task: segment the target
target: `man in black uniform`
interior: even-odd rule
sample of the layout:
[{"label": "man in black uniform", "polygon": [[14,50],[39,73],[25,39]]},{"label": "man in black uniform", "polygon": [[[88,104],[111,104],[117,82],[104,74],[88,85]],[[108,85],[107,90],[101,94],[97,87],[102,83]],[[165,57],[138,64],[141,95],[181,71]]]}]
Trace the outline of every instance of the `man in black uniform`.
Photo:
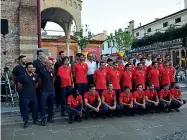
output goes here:
[{"label": "man in black uniform", "polygon": [[[60,98],[61,100],[60,93],[60,79],[57,77],[56,77],[54,85],[55,87],[55,92],[56,96],[55,94],[56,107],[59,107],[60,103]],[[65,55],[64,51],[60,51],[59,54],[59,58],[55,64],[54,66],[55,72],[55,76],[58,72],[58,68],[63,65],[63,59],[65,56]]]},{"label": "man in black uniform", "polygon": [[26,65],[26,72],[25,74],[18,77],[18,87],[20,91],[21,97],[21,102],[23,106],[23,119],[24,123],[23,127],[27,127],[28,121],[28,109],[30,102],[31,104],[32,113],[33,123],[38,125],[39,124],[37,118],[37,103],[36,88],[38,84],[38,80],[37,76],[33,73],[33,64],[32,62],[28,62]]},{"label": "man in black uniform", "polygon": [[44,55],[42,50],[38,50],[37,53],[37,59],[33,61],[33,64],[36,69],[36,73],[39,74],[39,71],[40,69],[43,65],[41,61],[42,61],[43,55]]},{"label": "man in black uniform", "polygon": [[54,74],[54,70],[52,69],[53,63],[51,60],[46,60],[46,65],[40,69],[39,75],[41,82],[42,89],[41,98],[41,106],[40,113],[41,123],[44,127],[46,124],[46,117],[45,119],[46,108],[47,98],[48,100],[48,117],[47,121],[51,123],[54,123],[53,116],[53,109],[55,94],[54,82],[55,78]]},{"label": "man in black uniform", "polygon": [[26,71],[25,68],[26,60],[26,56],[22,55],[18,57],[19,61],[19,64],[15,67],[14,68],[12,72],[13,76],[13,80],[16,86],[16,89],[19,95],[19,104],[21,116],[23,115],[23,113],[22,110],[23,112],[21,101],[21,96],[20,91],[18,87],[18,80],[17,82],[18,79],[17,78],[22,75],[25,75]]},{"label": "man in black uniform", "polygon": [[60,51],[59,53],[59,57],[57,61],[54,66],[54,68],[57,72],[58,70],[58,68],[63,65],[63,59],[65,56],[65,55],[64,51]]},{"label": "man in black uniform", "polygon": [[[33,61],[33,64],[35,68],[36,68],[35,73],[39,75],[40,69],[42,67],[43,67],[42,61],[43,55],[44,55],[42,50],[38,50],[37,53],[37,59]],[[38,110],[39,112],[40,110],[40,100],[41,92],[41,88],[38,86],[36,90],[37,97],[38,103],[38,107],[39,105]]]}]

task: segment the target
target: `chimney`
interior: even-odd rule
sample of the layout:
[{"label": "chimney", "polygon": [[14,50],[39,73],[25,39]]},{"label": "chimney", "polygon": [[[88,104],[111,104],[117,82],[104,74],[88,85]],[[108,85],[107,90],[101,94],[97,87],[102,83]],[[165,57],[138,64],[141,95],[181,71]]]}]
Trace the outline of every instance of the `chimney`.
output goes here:
[{"label": "chimney", "polygon": [[183,8],[187,9],[187,0],[184,0],[184,5],[185,7]]},{"label": "chimney", "polygon": [[141,27],[141,23],[139,23],[139,27]]},{"label": "chimney", "polygon": [[131,20],[129,23],[129,29],[132,31],[134,28],[134,20]]},{"label": "chimney", "polygon": [[157,20],[159,20],[159,18],[155,18],[155,22]]}]

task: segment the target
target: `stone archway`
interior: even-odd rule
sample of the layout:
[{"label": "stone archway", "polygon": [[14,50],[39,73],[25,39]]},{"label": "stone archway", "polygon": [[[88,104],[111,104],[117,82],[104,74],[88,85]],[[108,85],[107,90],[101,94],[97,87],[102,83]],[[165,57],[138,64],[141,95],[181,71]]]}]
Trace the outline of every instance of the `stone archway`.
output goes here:
[{"label": "stone archway", "polygon": [[[41,6],[40,11],[42,12],[46,10],[47,9],[55,8],[56,9],[61,9],[62,11],[66,11],[66,15],[71,15],[75,21],[76,25],[76,29],[79,31],[81,28],[81,18],[82,2],[79,0],[40,0],[40,4]],[[64,21],[65,20],[62,16],[60,20]],[[51,15],[53,12],[55,11],[51,12]]]}]

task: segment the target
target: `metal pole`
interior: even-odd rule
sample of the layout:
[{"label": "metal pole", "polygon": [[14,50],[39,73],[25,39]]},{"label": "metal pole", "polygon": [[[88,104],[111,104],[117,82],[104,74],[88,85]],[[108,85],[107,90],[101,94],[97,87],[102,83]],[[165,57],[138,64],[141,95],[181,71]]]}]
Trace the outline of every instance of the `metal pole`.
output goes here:
[{"label": "metal pole", "polygon": [[41,19],[40,6],[40,0],[37,0],[37,27],[38,41],[38,48],[41,48]]}]

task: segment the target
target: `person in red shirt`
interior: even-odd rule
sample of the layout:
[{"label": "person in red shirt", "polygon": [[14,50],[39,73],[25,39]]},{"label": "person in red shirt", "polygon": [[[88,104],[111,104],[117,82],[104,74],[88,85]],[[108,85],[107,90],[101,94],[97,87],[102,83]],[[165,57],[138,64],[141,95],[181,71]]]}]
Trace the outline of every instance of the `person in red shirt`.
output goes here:
[{"label": "person in red shirt", "polygon": [[114,90],[113,91],[113,87],[112,83],[108,83],[107,85],[107,89],[103,91],[102,96],[102,117],[105,118],[106,118],[106,114],[108,113],[108,114],[112,119],[115,109],[116,111],[117,103],[116,98],[116,94]]},{"label": "person in red shirt", "polygon": [[84,95],[85,108],[86,114],[86,118],[87,120],[89,116],[89,112],[92,111],[93,111],[93,117],[96,118],[96,113],[98,113],[100,111],[101,101],[100,97],[97,91],[95,91],[95,85],[91,84],[89,87],[89,92],[86,92]]},{"label": "person in red shirt", "polygon": [[132,66],[132,71],[131,69],[132,74],[136,71],[136,67],[133,63],[133,58],[129,58],[128,60],[128,64],[131,64]]},{"label": "person in red shirt", "polygon": [[105,68],[106,71],[109,72],[113,69],[113,65],[112,67],[113,63],[113,60],[109,58],[107,60],[107,66]]},{"label": "person in red shirt", "polygon": [[149,85],[148,83],[148,88],[150,88],[145,91],[146,106],[148,112],[153,113],[154,113],[155,109],[157,109],[158,103],[159,105],[159,101],[158,97],[157,92],[154,88],[154,84],[150,83]]},{"label": "person in red shirt", "polygon": [[120,75],[121,75],[119,71],[116,69],[118,69],[118,65],[117,62],[114,62],[113,65],[113,69],[111,70],[107,73],[107,77],[108,81],[112,83],[113,87],[113,89],[114,89],[116,93],[116,98],[118,102],[119,100],[119,96],[121,92],[120,83]]},{"label": "person in red shirt", "polygon": [[118,71],[123,72],[125,68],[125,66],[123,64],[123,58],[122,57],[118,57],[117,59],[118,65]]},{"label": "person in red shirt", "polygon": [[181,89],[180,89],[178,84],[174,82],[175,83],[172,83],[170,91],[171,92],[172,100],[171,105],[172,107],[170,108],[177,110],[175,111],[179,112],[179,108],[184,104],[187,102],[181,98]]},{"label": "person in red shirt", "polygon": [[74,118],[74,119],[78,121],[82,121],[82,117],[83,113],[82,115],[83,107],[83,101],[82,97],[79,93],[78,89],[74,88],[73,88],[71,92],[72,94],[73,95],[69,95],[67,101],[68,107],[67,111],[69,116],[69,124],[71,124],[73,120],[73,116]]},{"label": "person in red shirt", "polygon": [[143,69],[143,64],[141,63],[139,63],[137,64],[138,68],[134,74],[133,78],[134,80],[135,86],[140,85],[138,84],[142,85],[143,89],[147,88],[145,86],[146,80],[146,76],[147,78],[145,71]]},{"label": "person in red shirt", "polygon": [[[153,65],[152,64],[148,66],[147,69],[147,74],[149,74],[149,72],[153,69]],[[155,57],[152,58],[152,63],[155,62],[157,62],[157,58]]]},{"label": "person in red shirt", "polygon": [[157,59],[158,63],[158,70],[161,71],[162,70],[164,66],[163,63],[163,59],[161,58],[159,58]]},{"label": "person in red shirt", "polygon": [[79,56],[79,62],[78,62],[74,64],[73,73],[74,76],[76,81],[76,85],[75,85],[78,89],[81,95],[83,96],[84,94],[87,90],[87,81],[88,83],[87,79],[88,65],[84,62],[85,58],[84,60],[84,56],[85,55],[81,54]]},{"label": "person in red shirt", "polygon": [[106,88],[107,73],[107,71],[105,69],[105,64],[102,60],[100,63],[100,67],[94,72],[94,82],[96,86],[96,91],[99,93],[100,97],[102,93]]},{"label": "person in red shirt", "polygon": [[64,57],[63,60],[63,65],[58,68],[58,71],[57,76],[59,77],[60,81],[60,87],[61,97],[60,95],[61,101],[60,99],[61,103],[61,116],[64,116],[65,111],[66,101],[67,97],[70,95],[73,85],[73,78],[71,68],[69,66],[69,59],[68,57]]},{"label": "person in red shirt", "polygon": [[170,80],[171,84],[175,82],[174,76],[175,70],[176,69],[172,66],[172,62],[170,60],[169,64],[170,76]]},{"label": "person in red shirt", "polygon": [[143,88],[141,84],[138,84],[136,87],[137,89],[133,94],[134,105],[135,111],[141,115],[143,115],[144,110],[146,109],[145,100],[145,91],[144,93]]},{"label": "person in red shirt", "polygon": [[170,85],[170,75],[169,62],[165,61],[164,64],[164,68],[160,70],[160,74],[159,72],[160,76],[160,85],[162,86],[166,84]]},{"label": "person in red shirt", "polygon": [[159,101],[160,99],[159,108],[161,110],[166,110],[166,112],[170,112],[171,110],[171,102],[172,98],[171,97],[171,93],[169,89],[169,85],[168,84],[164,84],[163,87],[163,88],[159,93]]},{"label": "person in red shirt", "polygon": [[141,58],[140,61],[140,63],[144,64],[143,65],[143,69],[147,75],[147,71],[146,60],[145,58]]},{"label": "person in red shirt", "polygon": [[124,89],[124,91],[120,93],[120,99],[119,97],[120,105],[120,111],[124,112],[128,115],[134,116],[132,115],[134,115],[133,108],[133,96],[131,92],[130,91],[130,87],[129,86],[125,86]]},{"label": "person in red shirt", "polygon": [[125,65],[126,69],[126,70],[121,73],[122,88],[122,91],[126,85],[127,86],[131,89],[129,90],[132,90],[132,74],[131,69],[132,71],[132,65],[131,64],[127,64]]},{"label": "person in red shirt", "polygon": [[151,82],[154,86],[156,91],[159,92],[160,88],[159,81],[159,76],[158,63],[156,62],[152,62],[152,66],[153,68],[148,74],[148,80],[150,84]]},{"label": "person in red shirt", "polygon": [[169,62],[170,60],[171,62],[170,55],[166,54],[168,55],[165,55],[165,61]]}]

